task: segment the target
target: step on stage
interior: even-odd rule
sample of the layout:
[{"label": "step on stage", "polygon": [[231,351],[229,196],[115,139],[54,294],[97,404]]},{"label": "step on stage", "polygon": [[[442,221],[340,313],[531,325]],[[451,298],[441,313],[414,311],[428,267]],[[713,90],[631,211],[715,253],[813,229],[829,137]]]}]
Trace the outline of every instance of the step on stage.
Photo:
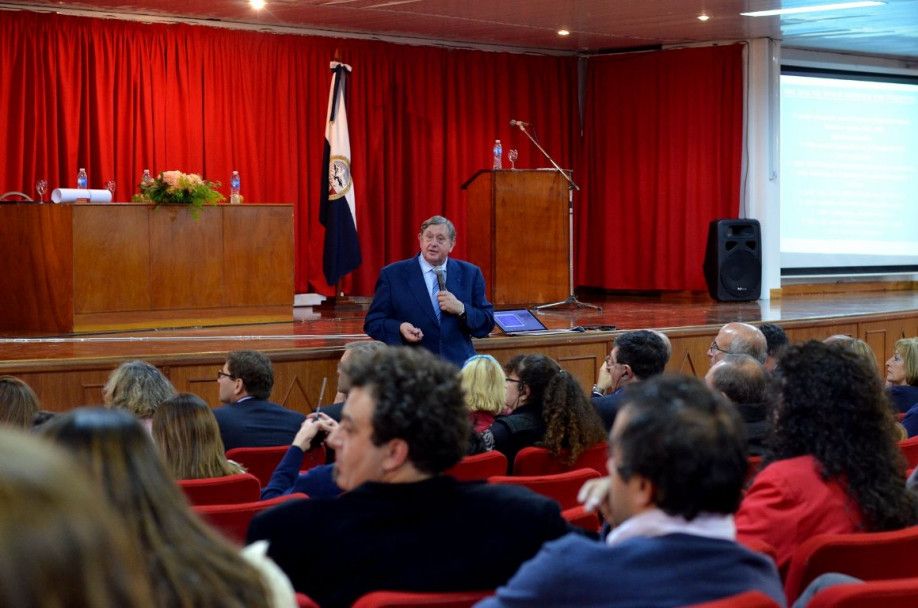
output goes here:
[{"label": "step on stage", "polygon": [[[365,305],[318,312],[310,307],[295,309],[292,322],[118,332],[49,335],[0,331],[0,373],[21,377],[37,391],[45,409],[58,411],[101,403],[101,389],[112,369],[125,360],[143,359],[161,368],[179,391],[196,393],[213,406],[219,405],[215,378],[228,350],[251,349],[267,352],[276,367],[273,400],[305,413],[330,402],[335,392],[337,363],[345,343],[366,338],[362,330]],[[617,330],[659,329],[672,340],[673,354],[667,369],[701,376],[709,369],[706,351],[721,325],[733,321],[778,323],[793,341],[824,338],[834,334],[846,334],[867,340],[881,364],[890,356],[897,338],[918,336],[918,291],[869,291],[807,295],[788,294],[786,289],[782,298],[769,301],[737,303],[714,302],[705,296],[587,296],[581,300],[603,307],[601,313],[590,309],[552,309],[535,313],[549,329],[571,330],[551,335],[507,337],[498,330],[474,344],[479,352],[492,354],[502,363],[518,353],[543,353],[556,359],[588,388],[595,382],[598,367],[610,350],[615,331],[605,329],[614,325]]]}]

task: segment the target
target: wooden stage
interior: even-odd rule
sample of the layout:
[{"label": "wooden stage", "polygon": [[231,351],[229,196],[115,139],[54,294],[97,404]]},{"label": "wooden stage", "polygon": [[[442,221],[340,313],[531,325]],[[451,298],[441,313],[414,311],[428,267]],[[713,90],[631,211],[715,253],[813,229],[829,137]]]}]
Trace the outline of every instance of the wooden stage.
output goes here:
[{"label": "wooden stage", "polygon": [[[321,312],[308,308],[296,308],[293,322],[121,332],[55,335],[0,331],[0,374],[15,374],[36,389],[46,410],[63,410],[101,402],[101,390],[111,370],[125,360],[141,358],[161,368],[179,391],[195,392],[214,406],[219,405],[215,378],[228,350],[251,349],[267,352],[276,366],[273,400],[305,413],[315,408],[325,383],[321,405],[328,404],[335,391],[337,362],[346,342],[363,339],[362,325],[367,303]],[[553,309],[537,313],[547,328],[573,331],[547,336],[507,337],[497,330],[489,338],[476,341],[478,351],[492,354],[502,362],[521,352],[539,352],[553,356],[588,389],[595,381],[598,367],[609,351],[615,332],[598,328],[614,326],[619,330],[656,329],[666,332],[673,344],[673,356],[667,368],[701,376],[708,370],[707,348],[722,324],[733,321],[778,323],[794,341],[845,333],[869,342],[881,364],[890,356],[897,338],[918,336],[918,290],[897,291],[869,291],[812,295],[785,295],[777,300],[741,303],[714,302],[705,295],[651,297],[586,295],[581,300],[603,307],[602,313],[587,309]]]}]

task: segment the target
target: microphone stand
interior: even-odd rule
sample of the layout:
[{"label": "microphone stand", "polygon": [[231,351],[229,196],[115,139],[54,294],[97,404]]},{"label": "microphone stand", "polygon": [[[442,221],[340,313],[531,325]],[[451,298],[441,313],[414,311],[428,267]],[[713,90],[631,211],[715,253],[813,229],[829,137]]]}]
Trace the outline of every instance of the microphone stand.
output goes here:
[{"label": "microphone stand", "polygon": [[531,134],[526,130],[526,125],[519,121],[512,121],[538,149],[551,164],[565,179],[568,183],[569,197],[569,248],[568,252],[569,294],[567,298],[557,302],[535,306],[532,310],[542,310],[560,307],[573,307],[579,309],[587,308],[602,311],[601,307],[593,304],[582,302],[576,296],[574,290],[574,254],[573,250],[574,234],[574,215],[573,190],[580,190],[579,186],[574,182],[568,172],[562,169]]}]

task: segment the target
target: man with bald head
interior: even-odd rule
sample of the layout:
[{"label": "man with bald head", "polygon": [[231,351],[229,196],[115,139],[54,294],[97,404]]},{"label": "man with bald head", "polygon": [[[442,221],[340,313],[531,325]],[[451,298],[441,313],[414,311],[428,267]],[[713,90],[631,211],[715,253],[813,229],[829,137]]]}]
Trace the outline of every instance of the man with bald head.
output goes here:
[{"label": "man with bald head", "polygon": [[765,400],[765,389],[766,383],[764,366],[749,355],[741,354],[728,354],[712,365],[705,377],[705,382],[708,387],[723,394],[736,407],[746,426],[749,454],[761,457],[764,451],[764,439],[769,429],[768,410]]},{"label": "man with bald head", "polygon": [[727,324],[722,327],[707,351],[712,366],[720,360],[727,354],[747,354],[763,365],[767,358],[767,342],[763,333],[755,326],[744,323],[733,322]]}]

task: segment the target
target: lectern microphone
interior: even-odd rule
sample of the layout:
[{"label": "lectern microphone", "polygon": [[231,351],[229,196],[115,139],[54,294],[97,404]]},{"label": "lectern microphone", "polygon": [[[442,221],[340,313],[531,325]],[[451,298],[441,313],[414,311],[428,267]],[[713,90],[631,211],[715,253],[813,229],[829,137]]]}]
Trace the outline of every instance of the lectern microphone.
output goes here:
[{"label": "lectern microphone", "polygon": [[510,125],[512,126],[516,126],[523,127],[530,126],[530,123],[511,119],[510,121]]}]

